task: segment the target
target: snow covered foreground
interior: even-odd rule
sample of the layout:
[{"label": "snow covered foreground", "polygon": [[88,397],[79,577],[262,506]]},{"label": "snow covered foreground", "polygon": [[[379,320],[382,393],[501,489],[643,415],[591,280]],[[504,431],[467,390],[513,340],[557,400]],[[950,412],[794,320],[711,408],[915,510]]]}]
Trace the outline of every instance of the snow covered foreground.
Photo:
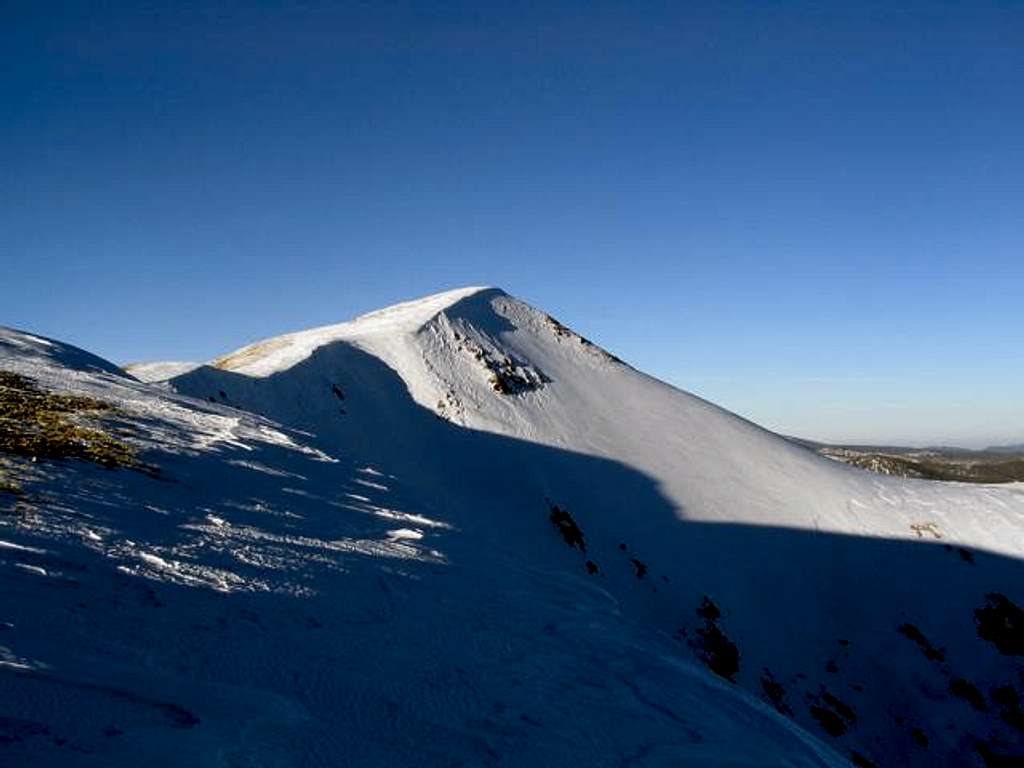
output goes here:
[{"label": "snow covered foreground", "polygon": [[204,366],[150,365],[132,369],[145,383],[78,349],[14,331],[0,331],[0,370],[20,373],[50,391],[89,395],[117,407],[96,422],[137,449],[147,471],[1,457],[22,493],[0,495],[0,765],[427,765],[620,766],[1013,765],[1022,755],[1024,672],[1019,606],[1024,604],[1024,487],[965,486],[879,477],[829,461],[720,409],[637,372],[542,313],[494,289],[464,289],[386,309],[348,323],[262,341]]}]

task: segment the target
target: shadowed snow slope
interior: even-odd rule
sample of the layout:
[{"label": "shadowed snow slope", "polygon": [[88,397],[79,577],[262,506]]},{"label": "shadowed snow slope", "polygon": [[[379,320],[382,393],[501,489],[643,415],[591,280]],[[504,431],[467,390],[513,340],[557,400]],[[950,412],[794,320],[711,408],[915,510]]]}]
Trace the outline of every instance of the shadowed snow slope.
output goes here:
[{"label": "shadowed snow slope", "polygon": [[5,764],[518,765],[995,765],[1021,755],[1024,630],[1024,489],[888,479],[833,463],[697,398],[645,376],[544,314],[495,289],[470,288],[403,304],[346,323],[265,340],[195,369],[140,367],[140,379],[185,371],[158,384],[144,384],[67,346],[10,331],[0,335],[0,368],[26,376],[43,389],[99,397],[116,409],[91,419],[136,449],[141,471],[3,457],[0,469],[21,491],[0,496],[9,513],[0,517],[0,756]]}]

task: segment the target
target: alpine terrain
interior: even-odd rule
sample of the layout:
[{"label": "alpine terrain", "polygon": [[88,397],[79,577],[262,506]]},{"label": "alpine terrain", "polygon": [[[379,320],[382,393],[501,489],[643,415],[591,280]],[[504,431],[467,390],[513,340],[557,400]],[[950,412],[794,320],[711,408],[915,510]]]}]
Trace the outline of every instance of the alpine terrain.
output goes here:
[{"label": "alpine terrain", "polygon": [[468,287],[385,309],[345,323],[263,340],[206,364],[156,363],[121,368],[65,343],[0,328],[0,764],[7,766],[1008,766],[1024,762],[1024,484],[978,485],[883,476],[842,464],[639,372],[547,315],[495,289]]}]

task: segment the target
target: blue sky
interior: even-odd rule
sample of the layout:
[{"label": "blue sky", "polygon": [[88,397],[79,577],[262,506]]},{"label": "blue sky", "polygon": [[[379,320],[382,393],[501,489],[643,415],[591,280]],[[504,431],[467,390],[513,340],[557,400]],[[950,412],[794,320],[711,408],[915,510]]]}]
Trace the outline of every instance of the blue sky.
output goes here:
[{"label": "blue sky", "polygon": [[257,338],[339,320],[399,300],[465,284],[495,284],[543,308],[641,368],[778,430],[829,440],[982,444],[1024,440],[1024,7],[1018,2],[955,3],[230,3],[5,3],[0,11],[0,249],[5,285],[0,322],[71,341],[116,361],[209,358]]}]

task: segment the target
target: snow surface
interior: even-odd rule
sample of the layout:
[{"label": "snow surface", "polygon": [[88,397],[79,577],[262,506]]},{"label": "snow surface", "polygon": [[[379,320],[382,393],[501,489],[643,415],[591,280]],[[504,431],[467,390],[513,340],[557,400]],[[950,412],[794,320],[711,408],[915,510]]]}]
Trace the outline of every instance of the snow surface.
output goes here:
[{"label": "snow surface", "polygon": [[130,364],[123,366],[123,370],[141,381],[152,383],[160,382],[186,373],[199,367],[201,363],[167,361],[169,362],[151,362]]},{"label": "snow surface", "polygon": [[[27,491],[0,520],[0,563],[5,599],[1,605],[0,756],[15,764],[75,764],[448,765],[832,765],[856,759],[882,765],[984,764],[982,754],[1019,754],[1021,736],[990,696],[998,686],[1021,686],[1021,663],[978,635],[974,614],[994,591],[1024,604],[1024,486],[972,486],[886,478],[837,464],[628,366],[537,310],[495,289],[467,288],[392,307],[345,323],[265,340],[193,369],[131,367],[138,379],[172,378],[155,388],[68,346],[10,331],[0,334],[0,367],[26,374],[48,388],[91,394],[119,407],[117,419],[159,477],[80,464],[9,463]],[[738,648],[738,667],[726,682],[703,665],[719,635]],[[584,535],[586,551],[569,547],[548,519],[553,505],[569,511]],[[982,710],[950,692],[955,680],[969,681],[986,698]],[[935,647],[911,640],[911,624]]]}]

